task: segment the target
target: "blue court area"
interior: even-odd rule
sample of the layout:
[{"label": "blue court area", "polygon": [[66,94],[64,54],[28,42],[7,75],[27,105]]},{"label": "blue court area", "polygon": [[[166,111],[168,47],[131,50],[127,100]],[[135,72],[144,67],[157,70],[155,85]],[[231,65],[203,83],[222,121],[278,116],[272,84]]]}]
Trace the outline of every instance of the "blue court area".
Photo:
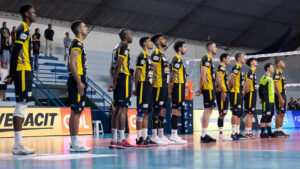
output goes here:
[{"label": "blue court area", "polygon": [[[205,169],[212,168],[224,169],[259,168],[277,168],[284,169],[289,168],[294,169],[299,168],[300,162],[300,144],[298,140],[300,139],[300,130],[290,130],[286,132],[292,135],[288,138],[242,140],[229,142],[221,142],[206,144],[201,144],[199,140],[200,136],[198,132],[193,135],[186,135],[182,136],[190,142],[185,145],[176,145],[155,147],[144,149],[135,149],[119,150],[106,148],[109,142],[109,135],[105,135],[100,137],[90,136],[82,136],[80,139],[82,143],[88,146],[93,146],[92,152],[88,153],[69,153],[68,149],[69,137],[33,137],[24,139],[24,144],[36,149],[37,154],[29,156],[11,156],[10,151],[13,143],[13,139],[1,139],[0,144],[1,151],[0,156],[0,168],[7,169],[92,169],[100,168],[115,169],[123,168],[134,169],[147,168],[151,169],[162,168],[201,168]],[[136,135],[129,135],[129,141],[133,143]],[[217,137],[216,132],[212,135]]]}]

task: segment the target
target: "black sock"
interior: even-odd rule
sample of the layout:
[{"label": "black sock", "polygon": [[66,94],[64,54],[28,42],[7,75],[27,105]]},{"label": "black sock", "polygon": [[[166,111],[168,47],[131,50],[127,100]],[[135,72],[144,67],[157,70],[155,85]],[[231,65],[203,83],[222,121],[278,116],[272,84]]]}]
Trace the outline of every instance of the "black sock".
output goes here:
[{"label": "black sock", "polygon": [[158,121],[158,128],[164,128],[164,117],[163,116],[159,116],[158,119],[159,123]]},{"label": "black sock", "polygon": [[171,123],[172,129],[177,130],[178,126],[178,116],[172,114],[171,121]]},{"label": "black sock", "polygon": [[157,129],[158,127],[159,120],[158,119],[156,116],[152,116],[152,129]]},{"label": "black sock", "polygon": [[265,127],[261,127],[261,133],[264,133],[265,131]]},{"label": "black sock", "polygon": [[218,127],[223,127],[224,121],[224,119],[218,118]]},{"label": "black sock", "polygon": [[268,134],[269,134],[273,133],[271,131],[271,127],[268,126],[267,128],[268,132]]}]

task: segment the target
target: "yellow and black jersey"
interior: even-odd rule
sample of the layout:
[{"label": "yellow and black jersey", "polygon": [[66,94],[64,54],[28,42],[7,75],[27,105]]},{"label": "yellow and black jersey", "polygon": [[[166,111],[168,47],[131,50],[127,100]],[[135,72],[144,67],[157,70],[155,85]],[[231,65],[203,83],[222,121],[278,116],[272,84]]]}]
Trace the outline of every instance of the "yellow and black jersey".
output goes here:
[{"label": "yellow and black jersey", "polygon": [[[86,75],[86,55],[85,50],[83,44],[81,40],[77,38],[74,38],[72,42],[70,48],[70,54],[71,52],[71,51],[76,49],[79,50],[79,54],[77,58],[77,71],[79,72],[77,72],[79,76]],[[71,73],[70,70],[70,66],[69,69],[69,73]]]},{"label": "yellow and black jersey", "polygon": [[200,68],[207,68],[206,79],[204,82],[203,89],[206,90],[213,90],[214,88],[215,79],[215,75],[214,64],[213,64],[211,56],[208,54],[207,54],[203,57],[202,57],[200,65]]},{"label": "yellow and black jersey", "polygon": [[162,85],[168,83],[169,77],[168,79],[169,73],[169,65],[168,61],[166,57],[163,53],[163,52],[158,49],[157,49],[152,53],[151,57],[152,63],[157,65],[157,66],[156,70],[154,79],[155,78],[153,87],[158,88],[164,86]]},{"label": "yellow and black jersey", "polygon": [[15,36],[15,43],[17,44],[21,44],[22,46],[22,47],[18,55],[16,70],[19,71],[32,71],[32,64],[33,60],[31,54],[31,37],[29,27],[25,22],[22,22],[22,24],[18,26]]},{"label": "yellow and black jersey", "polygon": [[254,69],[250,68],[247,74],[246,75],[246,80],[250,80],[250,85],[249,89],[246,93],[255,91],[255,86],[257,83],[257,81],[255,71]]},{"label": "yellow and black jersey", "polygon": [[176,75],[174,81],[174,83],[178,83],[181,84],[185,83],[185,70],[182,60],[180,56],[176,55],[177,56],[174,56],[171,63],[171,67],[172,71],[174,71]]},{"label": "yellow and black jersey", "polygon": [[279,89],[280,93],[284,93],[285,95],[286,91],[286,82],[284,76],[283,76],[281,71],[277,70],[276,71],[273,77],[274,81],[274,82],[278,82],[279,85]]},{"label": "yellow and black jersey", "polygon": [[141,52],[138,56],[136,60],[136,68],[140,68],[142,70],[141,75],[140,82],[142,82],[149,81],[153,76],[153,69],[152,62],[149,55],[144,51],[142,52]]},{"label": "yellow and black jersey", "polygon": [[[222,85],[222,86],[226,93],[227,91],[228,93],[229,89],[227,83],[228,79],[228,75],[226,69],[223,64],[220,64],[218,67],[216,72],[217,74],[220,73],[222,74],[222,79],[221,77],[222,83],[221,81]],[[218,86],[218,91],[221,91],[219,87]]]},{"label": "yellow and black jersey", "polygon": [[242,66],[237,63],[232,69],[231,75],[235,76],[235,81],[232,88],[231,87],[231,92],[237,93],[241,93],[243,89],[244,73],[242,71]]},{"label": "yellow and black jersey", "polygon": [[124,59],[122,65],[120,69],[120,74],[124,74],[128,76],[130,75],[130,55],[129,53],[130,49],[128,45],[124,42],[122,40],[122,43],[121,41],[115,50],[114,57],[114,61],[116,65],[119,57],[125,58]]}]

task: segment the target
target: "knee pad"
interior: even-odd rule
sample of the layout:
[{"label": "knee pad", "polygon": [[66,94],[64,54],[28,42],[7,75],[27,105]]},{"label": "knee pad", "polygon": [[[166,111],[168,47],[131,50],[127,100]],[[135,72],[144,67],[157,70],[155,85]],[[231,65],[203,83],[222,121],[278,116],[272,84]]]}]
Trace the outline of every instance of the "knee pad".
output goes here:
[{"label": "knee pad", "polygon": [[16,103],[15,109],[13,115],[13,116],[17,116],[23,118],[24,118],[24,116],[26,112],[28,105],[23,103]]},{"label": "knee pad", "polygon": [[136,121],[140,122],[144,121],[143,120],[144,113],[140,112],[138,112],[137,115]]},{"label": "knee pad", "polygon": [[267,118],[266,115],[262,115],[261,122],[262,123],[266,123]]}]

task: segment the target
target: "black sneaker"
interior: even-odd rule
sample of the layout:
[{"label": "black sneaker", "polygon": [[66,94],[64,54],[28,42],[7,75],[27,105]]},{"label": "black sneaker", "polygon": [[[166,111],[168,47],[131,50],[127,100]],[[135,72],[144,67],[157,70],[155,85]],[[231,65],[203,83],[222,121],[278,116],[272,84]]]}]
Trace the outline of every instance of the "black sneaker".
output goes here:
[{"label": "black sneaker", "polygon": [[234,140],[239,140],[238,134],[237,133],[235,134],[231,134],[231,138]]},{"label": "black sneaker", "polygon": [[209,143],[216,142],[216,139],[214,139],[210,136],[206,134],[204,137],[201,137],[201,143]]},{"label": "black sneaker", "polygon": [[240,139],[248,139],[248,137],[244,136],[244,135],[240,133],[236,135],[238,136],[237,137]]},{"label": "black sneaker", "polygon": [[268,136],[272,138],[276,138],[276,135],[275,134],[271,132],[272,133],[268,133]]},{"label": "black sneaker", "polygon": [[268,138],[270,136],[266,133],[262,133],[260,134],[260,138],[264,139],[262,138]]},{"label": "black sneaker", "polygon": [[144,137],[140,137],[140,138],[138,141],[136,138],[136,147],[150,147],[150,146],[147,141],[142,138]]},{"label": "black sneaker", "polygon": [[147,139],[144,141],[148,144],[146,145],[153,146],[157,146],[158,144],[157,143],[152,141],[148,136]]},{"label": "black sneaker", "polygon": [[283,135],[285,137],[289,137],[291,135],[286,134],[282,131],[279,131],[281,135]]},{"label": "black sneaker", "polygon": [[279,132],[281,131],[274,131],[274,137],[277,138],[283,137],[283,135]]}]

